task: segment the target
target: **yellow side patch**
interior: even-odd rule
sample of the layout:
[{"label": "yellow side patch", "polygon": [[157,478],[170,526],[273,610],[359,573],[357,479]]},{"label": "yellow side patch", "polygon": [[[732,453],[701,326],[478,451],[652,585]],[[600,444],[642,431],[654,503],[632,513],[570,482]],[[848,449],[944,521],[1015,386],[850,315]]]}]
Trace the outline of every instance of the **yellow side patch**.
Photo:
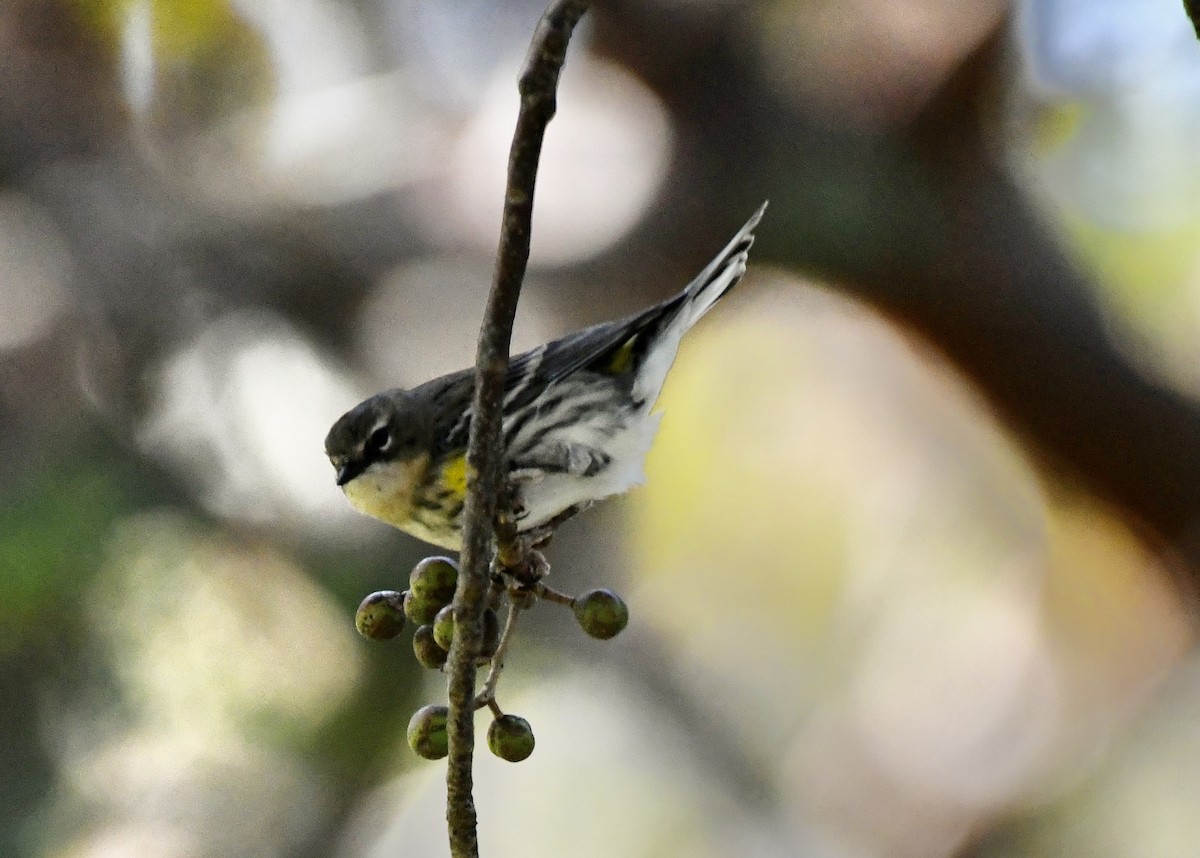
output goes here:
[{"label": "yellow side patch", "polygon": [[465,495],[467,483],[467,464],[465,454],[461,454],[449,460],[443,467],[440,476],[440,483],[441,487],[459,496]]},{"label": "yellow side patch", "polygon": [[608,368],[613,374],[620,374],[626,372],[630,367],[632,362],[633,350],[634,345],[637,335],[635,334],[626,341],[614,354]]}]

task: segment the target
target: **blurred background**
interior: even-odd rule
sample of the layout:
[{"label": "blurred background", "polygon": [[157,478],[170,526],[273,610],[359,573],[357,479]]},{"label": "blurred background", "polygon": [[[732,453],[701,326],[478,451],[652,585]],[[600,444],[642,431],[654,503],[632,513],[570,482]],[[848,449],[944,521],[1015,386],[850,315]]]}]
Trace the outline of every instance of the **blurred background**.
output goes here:
[{"label": "blurred background", "polygon": [[[550,548],[558,588],[615,587],[631,605],[630,629],[607,645],[583,637],[566,611],[541,605],[523,619],[499,702],[532,722],[539,748],[520,766],[477,754],[481,840],[486,856],[807,856],[817,858],[1191,857],[1200,835],[1200,664],[1193,651],[1200,526],[1200,48],[1178,0],[706,0],[604,0],[573,42],[540,176],[531,267],[515,333],[516,349],[651,304],[682,287],[765,198],[771,200],[745,282],[688,337],[661,401],[666,414],[643,487],[571,521]],[[353,608],[370,590],[401,587],[428,547],[351,512],[321,451],[327,426],[364,395],[469,365],[490,278],[520,67],[542,0],[4,0],[0,19],[0,855],[62,858],[369,857],[445,855],[443,766],[416,760],[403,741],[410,712],[445,697],[444,678],[417,670],[406,636],[384,645],[354,635]]]}]

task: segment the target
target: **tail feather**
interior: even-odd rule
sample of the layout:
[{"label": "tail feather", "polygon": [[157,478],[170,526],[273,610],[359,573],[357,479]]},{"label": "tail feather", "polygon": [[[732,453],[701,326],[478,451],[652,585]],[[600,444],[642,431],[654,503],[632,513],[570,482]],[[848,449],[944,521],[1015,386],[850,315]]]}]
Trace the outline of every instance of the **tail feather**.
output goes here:
[{"label": "tail feather", "polygon": [[[682,292],[683,301],[674,316],[667,315],[653,336],[652,344],[638,368],[633,390],[634,398],[645,403],[647,408],[651,407],[657,398],[669,369],[674,360],[681,338],[711,307],[720,298],[740,280],[746,269],[749,250],[754,240],[753,231],[759,222],[767,205],[765,201],[726,246]],[[676,304],[679,299],[673,299],[669,304]]]},{"label": "tail feather", "polygon": [[680,314],[684,332],[693,325],[730,289],[737,283],[745,272],[750,248],[754,241],[753,231],[761,219],[767,206],[765,201],[726,246],[685,289],[688,298]]}]

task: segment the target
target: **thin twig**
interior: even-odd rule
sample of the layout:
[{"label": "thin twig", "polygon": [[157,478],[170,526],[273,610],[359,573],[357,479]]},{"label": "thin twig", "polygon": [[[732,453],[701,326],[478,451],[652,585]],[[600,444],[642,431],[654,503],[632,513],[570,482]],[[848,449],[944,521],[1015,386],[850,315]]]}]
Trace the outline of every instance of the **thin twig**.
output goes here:
[{"label": "thin twig", "polygon": [[475,705],[476,709],[493,705],[495,701],[495,694],[500,675],[504,666],[504,660],[510,640],[515,629],[519,613],[521,609],[515,602],[510,602],[505,624],[483,688],[476,697]]},{"label": "thin twig", "polygon": [[508,179],[497,264],[478,345],[468,453],[469,477],[464,516],[464,535],[461,568],[455,600],[455,633],[450,655],[447,792],[447,817],[451,854],[456,858],[475,858],[479,855],[473,792],[474,709],[477,659],[482,639],[481,616],[488,597],[490,554],[500,488],[502,398],[515,312],[529,255],[532,208],[539,159],[546,126],[555,113],[557,84],[571,33],[589,5],[587,0],[552,0],[539,24],[519,81],[521,104],[510,153]]},{"label": "thin twig", "polygon": [[539,599],[554,602],[569,607],[575,606],[575,599],[553,588],[541,581],[534,585],[534,590]]}]

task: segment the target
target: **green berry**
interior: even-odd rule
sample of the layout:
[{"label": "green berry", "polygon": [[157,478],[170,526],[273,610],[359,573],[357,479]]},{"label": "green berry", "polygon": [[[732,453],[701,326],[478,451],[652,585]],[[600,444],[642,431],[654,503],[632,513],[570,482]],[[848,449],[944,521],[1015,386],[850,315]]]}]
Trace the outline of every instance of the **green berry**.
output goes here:
[{"label": "green berry", "polygon": [[447,605],[438,612],[433,623],[433,633],[435,642],[439,647],[448,652],[450,648],[454,633],[454,627],[455,623],[453,605]]},{"label": "green berry", "polygon": [[366,638],[374,640],[389,640],[400,634],[405,624],[402,594],[395,591],[380,591],[369,594],[360,604],[355,614],[355,622],[358,632]]},{"label": "green berry", "polygon": [[438,611],[443,607],[444,603],[433,601],[416,596],[412,590],[407,590],[404,594],[403,606],[405,615],[414,623],[418,625],[431,624]]},{"label": "green berry", "polygon": [[417,660],[423,667],[433,670],[440,670],[446,662],[449,653],[437,644],[434,637],[434,630],[432,625],[427,624],[419,626],[413,637],[413,649]]},{"label": "green berry", "polygon": [[488,746],[492,753],[501,758],[510,762],[519,762],[530,756],[535,746],[535,738],[529,723],[523,718],[515,715],[505,714],[495,719],[489,727],[487,738]]},{"label": "green berry", "polygon": [[444,557],[429,557],[419,561],[410,574],[410,585],[415,598],[436,603],[443,606],[449,603],[453,598],[457,584],[458,566],[452,559]]},{"label": "green berry", "polygon": [[613,637],[625,628],[629,619],[628,609],[619,596],[607,589],[598,589],[584,593],[574,600],[572,607],[577,620],[585,632],[592,637],[605,640]]},{"label": "green berry", "polygon": [[410,720],[407,730],[407,740],[413,751],[423,758],[433,760],[444,758],[448,753],[448,736],[447,729],[448,707],[440,705],[426,705],[417,711]]},{"label": "green berry", "polygon": [[486,608],[482,617],[482,638],[480,654],[482,658],[489,659],[495,656],[499,646],[501,633],[499,617],[496,611],[491,608]]}]

